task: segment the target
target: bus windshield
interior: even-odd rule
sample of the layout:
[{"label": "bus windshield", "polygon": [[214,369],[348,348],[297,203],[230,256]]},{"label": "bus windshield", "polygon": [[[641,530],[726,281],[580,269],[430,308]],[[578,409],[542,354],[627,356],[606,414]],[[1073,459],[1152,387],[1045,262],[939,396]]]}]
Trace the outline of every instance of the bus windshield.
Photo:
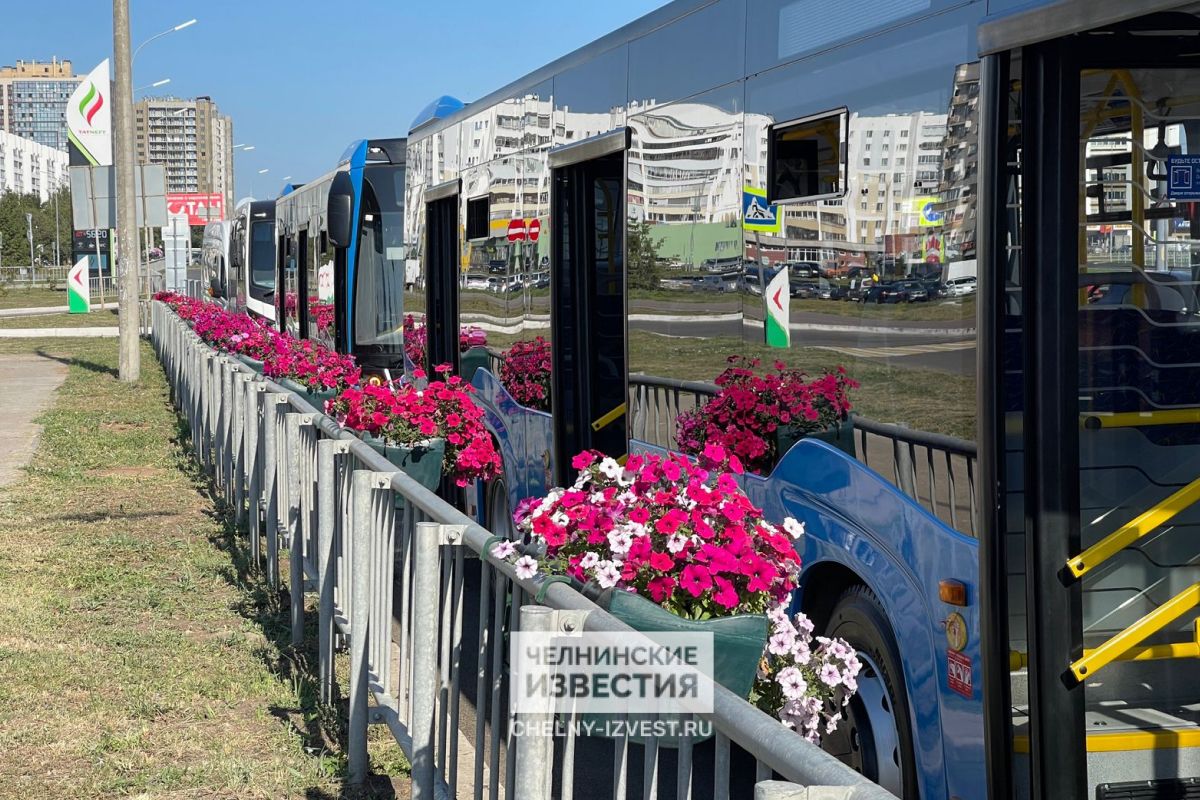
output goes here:
[{"label": "bus windshield", "polygon": [[377,166],[364,169],[361,228],[356,263],[354,314],[355,345],[380,353],[403,352],[402,313],[406,255],[403,239],[403,192],[404,168],[395,166]]},{"label": "bus windshield", "polygon": [[250,252],[251,281],[260,288],[275,289],[275,245],[274,222],[260,221],[252,224]]}]

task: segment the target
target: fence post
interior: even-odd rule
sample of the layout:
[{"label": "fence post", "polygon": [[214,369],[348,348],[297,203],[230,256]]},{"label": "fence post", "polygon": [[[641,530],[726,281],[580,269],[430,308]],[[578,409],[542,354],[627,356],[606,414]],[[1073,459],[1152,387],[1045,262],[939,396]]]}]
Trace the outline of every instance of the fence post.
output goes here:
[{"label": "fence post", "polygon": [[894,437],[892,441],[897,484],[902,491],[911,498],[916,499],[917,495],[915,484],[915,470],[909,447]]},{"label": "fence post", "polygon": [[348,443],[322,438],[318,443],[318,596],[319,600],[318,621],[318,664],[321,702],[333,703],[334,677],[334,594],[336,582],[336,565],[333,558],[336,518],[336,456],[348,452]]},{"label": "fence post", "polygon": [[[525,800],[550,800],[553,763],[554,740],[547,732],[546,728],[554,719],[551,700],[544,712],[523,714],[522,728],[532,728],[514,734],[515,752],[515,797]],[[520,608],[520,630],[528,632],[554,632],[555,613],[552,609],[535,605],[525,605]],[[516,720],[510,715],[510,725],[517,729]]]},{"label": "fence post", "polygon": [[356,787],[365,781],[367,769],[368,686],[369,600],[372,563],[368,556],[372,534],[372,491],[373,473],[368,470],[355,470],[352,476],[351,504],[350,559],[351,606],[350,611],[350,666],[348,744],[348,783]]},{"label": "fence post", "polygon": [[268,585],[272,588],[277,588],[279,583],[280,495],[287,490],[286,486],[281,487],[279,477],[280,466],[279,417],[284,411],[282,406],[286,401],[286,395],[270,392],[264,395],[265,405],[262,423],[263,433],[263,460],[264,492],[266,508],[265,517],[265,527],[267,550],[267,569]]},{"label": "fence post", "polygon": [[439,559],[440,525],[432,522],[417,522],[412,545],[413,559],[412,630],[427,633],[414,637],[411,675],[412,793],[413,800],[433,800],[435,772],[434,733],[435,699],[438,689],[438,645],[437,636],[439,596]]},{"label": "fence post", "polygon": [[285,418],[288,467],[287,510],[287,525],[289,533],[289,593],[291,604],[291,641],[294,646],[300,645],[304,638],[304,544],[301,496],[302,489],[300,472],[301,446],[301,429],[312,425],[312,415],[297,413],[288,413]]}]

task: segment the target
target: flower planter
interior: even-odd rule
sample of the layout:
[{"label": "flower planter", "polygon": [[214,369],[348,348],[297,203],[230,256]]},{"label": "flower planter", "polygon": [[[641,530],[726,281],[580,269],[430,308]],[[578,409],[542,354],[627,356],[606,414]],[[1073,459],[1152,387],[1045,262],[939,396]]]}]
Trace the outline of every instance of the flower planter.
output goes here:
[{"label": "flower planter", "polygon": [[[713,640],[713,678],[717,683],[742,698],[749,698],[768,639],[769,625],[766,615],[748,614],[699,620],[686,619],[672,614],[650,600],[630,592],[611,590],[599,590],[593,583],[580,587],[577,582],[572,581],[582,592],[615,617],[634,629],[651,635],[655,632],[682,633],[711,633]],[[658,737],[660,746],[675,747],[681,743],[679,737]],[[603,717],[599,715],[582,715],[585,720],[592,720],[599,724]],[[631,737],[634,743],[645,743],[641,738]]]},{"label": "flower planter", "polygon": [[814,432],[805,434],[791,429],[780,428],[776,430],[776,440],[778,457],[782,458],[785,453],[802,438],[814,438],[825,442],[843,451],[852,458],[856,457],[855,443],[853,435],[854,431],[853,413],[847,419],[822,431]]},{"label": "flower planter", "polygon": [[281,386],[301,396],[319,412],[324,413],[326,401],[331,399],[337,394],[336,390],[329,390],[318,392],[314,392],[308,389],[303,385],[285,377],[272,379]]},{"label": "flower planter", "polygon": [[234,354],[234,357],[239,361],[250,368],[256,373],[261,375],[263,372],[264,362],[243,354]]},{"label": "flower planter", "polygon": [[[363,432],[360,439],[398,468],[429,490],[436,491],[442,479],[442,466],[445,449],[445,441],[439,438],[430,440],[425,444],[413,446],[401,446],[389,445],[382,439]],[[405,507],[404,497],[396,497],[395,508],[400,509]]]},{"label": "flower planter", "polygon": [[478,369],[487,368],[489,364],[489,355],[486,347],[480,346],[474,346],[460,354],[460,372],[462,379],[465,383],[471,383],[473,376]]}]

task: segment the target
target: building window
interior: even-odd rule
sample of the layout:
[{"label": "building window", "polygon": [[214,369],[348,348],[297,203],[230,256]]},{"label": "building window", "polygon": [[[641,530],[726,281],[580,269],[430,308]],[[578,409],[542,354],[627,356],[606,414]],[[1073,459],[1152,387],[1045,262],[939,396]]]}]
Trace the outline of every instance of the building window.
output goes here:
[{"label": "building window", "polygon": [[486,196],[468,200],[467,207],[467,238],[472,240],[477,239],[486,239],[489,235],[490,209],[490,197]]},{"label": "building window", "polygon": [[815,199],[842,195],[847,122],[848,114],[844,108],[835,111],[788,123],[770,126],[768,137],[767,172],[768,203],[772,203]]}]

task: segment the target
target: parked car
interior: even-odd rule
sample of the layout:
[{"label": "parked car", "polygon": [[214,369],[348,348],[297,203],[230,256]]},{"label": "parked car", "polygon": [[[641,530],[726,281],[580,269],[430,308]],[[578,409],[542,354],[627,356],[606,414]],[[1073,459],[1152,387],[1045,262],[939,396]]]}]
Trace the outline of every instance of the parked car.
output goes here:
[{"label": "parked car", "polygon": [[937,279],[920,280],[920,282],[927,292],[930,300],[941,298],[947,296],[948,287]]},{"label": "parked car", "polygon": [[884,283],[872,288],[868,293],[867,302],[873,301],[880,304],[888,304],[906,302],[908,301],[908,294],[898,283]]},{"label": "parked car", "polygon": [[920,281],[912,280],[898,282],[895,286],[905,292],[906,296],[906,302],[921,302],[929,300],[929,293]]},{"label": "parked car", "polygon": [[949,296],[956,297],[961,297],[973,294],[977,291],[977,279],[972,276],[963,276],[954,278],[947,282],[949,289]]}]

